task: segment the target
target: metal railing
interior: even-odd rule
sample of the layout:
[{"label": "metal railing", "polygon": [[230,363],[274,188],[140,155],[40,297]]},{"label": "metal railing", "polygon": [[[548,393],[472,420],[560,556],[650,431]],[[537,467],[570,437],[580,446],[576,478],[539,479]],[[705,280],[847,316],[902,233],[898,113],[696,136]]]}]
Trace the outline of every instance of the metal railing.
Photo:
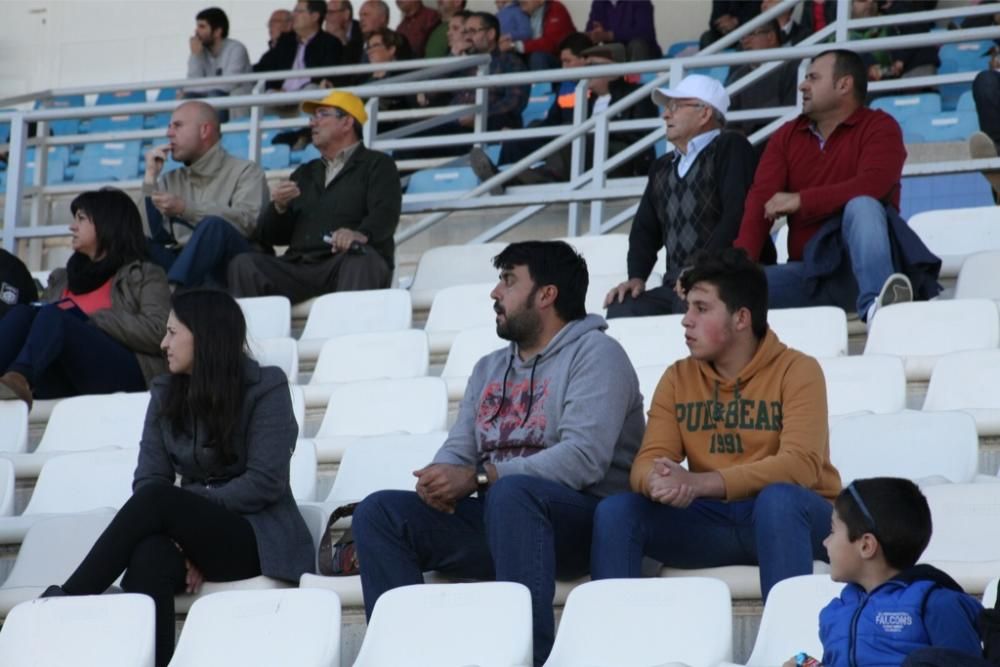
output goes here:
[{"label": "metal railing", "polygon": [[[478,56],[307,70],[310,76],[359,75],[383,70],[399,74],[385,81],[346,88],[365,98],[370,118],[365,128],[366,145],[382,150],[472,145],[526,139],[549,138],[542,147],[471,190],[443,195],[404,196],[405,213],[431,213],[396,235],[399,244],[422,233],[456,211],[517,206],[524,208],[474,238],[473,242],[489,241],[554,204],[567,204],[567,225],[570,236],[579,233],[580,204],[590,202],[589,233],[604,233],[632,219],[637,204],[605,221],[603,202],[637,198],[645,187],[645,178],[608,179],[609,172],[663,139],[663,124],[657,119],[622,121],[609,120],[661,86],[678,83],[690,69],[719,66],[761,65],[727,88],[731,94],[751,85],[787,61],[803,61],[835,45],[862,52],[940,45],[946,43],[1000,38],[1000,26],[846,41],[849,29],[956,18],[1000,12],[1000,3],[866,19],[848,20],[849,2],[838,0],[838,19],[796,46],[763,51],[721,52],[757,27],[797,5],[801,0],[785,0],[693,56],[632,63],[488,76],[488,56]],[[95,187],[101,184],[45,185],[45,146],[162,137],[164,129],[53,137],[45,137],[44,124],[55,120],[129,114],[154,114],[172,110],[180,101],[30,110],[0,113],[0,121],[11,121],[10,161],[2,243],[11,250],[18,239],[66,235],[66,226],[42,224],[40,203],[45,197]],[[264,81],[304,74],[299,70],[193,80],[173,80],[50,91],[0,100],[0,106],[60,95],[190,86],[206,83],[256,82],[254,94],[206,99],[218,109],[251,108],[249,120],[225,124],[224,131],[249,131],[251,154],[259,157],[261,129],[304,126],[305,119],[264,120],[260,108],[291,104],[325,96],[326,90],[260,94]],[[488,90],[495,87],[577,80],[573,125],[487,132]],[[534,186],[498,196],[483,196],[566,145],[571,145],[570,181],[556,187]],[[655,77],[596,116],[586,118],[586,94],[589,78],[653,73]],[[378,112],[378,97],[454,92],[475,89],[477,98],[473,105],[388,112]],[[476,121],[470,133],[409,137],[412,127],[383,136],[378,133],[379,121],[417,120],[418,129],[427,129],[473,113]],[[796,106],[728,113],[729,121],[772,119],[749,137],[754,144],[764,140],[783,123],[799,114],[801,99]],[[873,93],[972,81],[975,71],[871,83]],[[953,173],[1000,167],[1000,159],[906,165],[903,174]],[[609,133],[643,130],[647,134],[623,151],[608,156]],[[34,184],[26,188],[22,178],[25,149],[37,145]],[[32,212],[28,228],[19,226],[23,194],[31,195]],[[585,141],[593,135],[592,167],[584,169]],[[28,122],[39,122],[38,136],[28,141],[26,131]],[[477,76],[438,77],[476,67]],[[138,180],[114,184],[138,188]],[[836,36],[838,42],[822,42]]]}]

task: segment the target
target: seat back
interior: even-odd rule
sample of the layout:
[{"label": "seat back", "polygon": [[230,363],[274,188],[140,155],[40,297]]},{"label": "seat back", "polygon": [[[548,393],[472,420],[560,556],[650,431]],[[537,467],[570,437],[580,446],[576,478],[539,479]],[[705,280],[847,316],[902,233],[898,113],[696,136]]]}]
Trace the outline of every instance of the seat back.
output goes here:
[{"label": "seat back", "polygon": [[13,515],[15,506],[15,470],[13,462],[7,459],[0,458],[0,517]]},{"label": "seat back", "polygon": [[291,336],[291,305],[287,297],[281,296],[264,296],[260,297],[247,297],[237,299],[246,320],[247,328],[247,335],[249,339],[258,341],[270,338],[287,337]]},{"label": "seat back", "polygon": [[503,243],[485,243],[479,244],[440,246],[429,249],[422,254],[418,263],[410,289],[413,308],[426,309],[430,307],[436,294],[440,289],[463,284],[491,282],[496,283],[498,273],[491,260],[507,246]]},{"label": "seat back", "polygon": [[451,345],[441,376],[447,383],[449,399],[458,400],[462,398],[469,378],[476,363],[484,356],[492,352],[506,347],[510,343],[497,335],[495,325],[463,329],[455,337]]},{"label": "seat back", "polygon": [[928,113],[933,114],[941,111],[941,96],[936,93],[919,93],[917,94],[903,94],[880,97],[872,101],[870,108],[882,110],[892,115],[900,124],[907,118],[917,113]]},{"label": "seat back", "polygon": [[847,355],[848,334],[846,313],[840,308],[827,306],[769,310],[767,314],[768,323],[781,341],[788,346],[815,357],[833,357]]},{"label": "seat back", "polygon": [[36,451],[40,452],[59,451],[83,451],[111,447],[137,448],[141,438],[149,401],[149,392],[77,396],[61,400],[54,407]]},{"label": "seat back", "polygon": [[411,667],[427,667],[445,665],[480,665],[484,667],[506,665],[529,665],[532,661],[532,631],[530,594],[524,585],[510,582],[426,584],[399,587],[383,593],[376,603],[355,667],[368,667],[405,664]]},{"label": "seat back", "polygon": [[929,383],[923,407],[923,411],[939,411],[991,409],[1000,411],[1000,350],[993,349],[953,353],[942,357],[935,367]]},{"label": "seat back", "polygon": [[894,355],[868,355],[818,358],[826,382],[828,414],[834,416],[845,415],[858,412],[891,413],[905,409],[906,395],[906,379],[902,360]]},{"label": "seat back", "polygon": [[546,667],[566,667],[584,665],[604,665],[637,666],[681,662],[693,667],[712,667],[732,657],[731,599],[728,587],[721,580],[699,577],[614,579],[587,582],[576,587],[569,593],[557,635]]},{"label": "seat back", "polygon": [[29,409],[26,403],[22,401],[11,401],[0,401],[0,422],[3,426],[0,430],[0,452],[19,453],[27,451],[28,445],[28,433],[29,429],[28,420]]},{"label": "seat back", "polygon": [[316,437],[355,435],[363,436],[396,433],[427,433],[446,429],[448,406],[447,386],[439,377],[417,377],[399,379],[362,381],[340,384],[333,389],[324,417]]},{"label": "seat back", "polygon": [[968,415],[956,412],[928,413],[916,411],[904,411],[891,414],[859,415],[841,418],[832,424],[830,439],[830,455],[832,463],[840,472],[842,483],[847,484],[855,479],[882,476],[901,477],[917,481],[933,478],[941,478],[954,483],[972,482],[976,476],[978,465],[978,438],[974,420]]},{"label": "seat back", "polygon": [[930,250],[942,260],[941,275],[946,277],[958,275],[959,270],[968,255],[987,250],[1000,250],[1000,208],[992,205],[979,207],[926,211],[912,216],[908,223]]},{"label": "seat back", "polygon": [[337,336],[329,339],[323,345],[310,382],[314,384],[349,382],[361,380],[420,377],[426,375],[429,367],[429,352],[427,334],[421,330],[408,329],[397,331]]},{"label": "seat back", "polygon": [[75,453],[52,457],[43,465],[30,499],[23,514],[58,513],[63,514],[83,512],[106,507],[120,508],[131,495],[133,479],[139,452],[138,448],[129,448]]},{"label": "seat back", "polygon": [[317,476],[318,466],[316,446],[312,440],[299,438],[290,460],[289,477],[290,486],[294,499],[299,502],[312,501],[316,499]]},{"label": "seat back", "polygon": [[922,488],[931,510],[933,531],[930,542],[921,557],[921,562],[929,563],[947,572],[970,594],[979,594],[987,590],[987,585],[1000,571],[1000,536],[995,527],[1000,524],[1000,484],[988,483],[942,484]]},{"label": "seat back", "polygon": [[1000,264],[1000,250],[993,250],[973,254],[967,257],[963,263],[959,272],[955,290],[955,299],[980,298],[1000,300],[1000,273],[997,269]]},{"label": "seat back", "polygon": [[251,355],[262,366],[276,366],[284,372],[290,384],[298,383],[299,361],[299,355],[297,341],[290,337],[279,337],[281,338],[250,339],[248,347]]},{"label": "seat back", "polygon": [[412,321],[412,306],[409,292],[401,289],[383,289],[332,293],[323,295],[316,299],[311,309],[300,339],[320,339],[349,334],[397,331],[410,329]]},{"label": "seat back", "polygon": [[904,119],[901,124],[905,141],[909,143],[922,143],[960,141],[967,140],[970,135],[979,130],[978,118],[975,112],[963,111],[951,111],[949,112],[927,113],[918,112]]},{"label": "seat back", "polygon": [[582,255],[587,264],[587,269],[590,276],[603,275],[615,275],[622,276],[624,280],[628,273],[627,261],[628,247],[628,235],[620,233],[596,234],[571,237],[564,237],[557,239],[568,243]]},{"label": "seat back", "polygon": [[465,191],[473,189],[480,184],[479,179],[469,166],[454,166],[422,169],[415,172],[411,175],[406,190],[407,194],[420,194]]},{"label": "seat back", "polygon": [[[434,296],[424,329],[431,340],[432,348],[447,350],[459,332],[471,328],[494,326],[496,315],[490,295],[495,282],[458,285],[441,289]],[[437,340],[443,341],[435,346]]]},{"label": "seat back", "polygon": [[388,435],[361,439],[347,447],[330,492],[325,502],[333,507],[363,499],[375,491],[388,489],[413,490],[416,482],[412,472],[429,464],[447,436],[447,432],[440,431],[419,435]]},{"label": "seat back", "polygon": [[804,575],[782,580],[771,588],[766,602],[757,636],[747,667],[768,667],[782,664],[790,657],[800,652],[804,652],[818,659],[822,658],[823,649],[819,636],[819,613],[831,600],[839,596],[844,584],[832,581],[829,575]]},{"label": "seat back", "polygon": [[328,667],[340,664],[340,645],[341,615],[340,600],[334,592],[325,589],[288,589],[223,591],[201,597],[191,605],[170,667],[199,667],[205,665],[294,665],[302,667]]},{"label": "seat back", "polygon": [[635,368],[639,383],[640,391],[643,398],[643,402],[644,412],[647,416],[652,404],[654,394],[657,387],[665,372],[667,367],[662,365],[653,365],[651,366],[640,366]]}]

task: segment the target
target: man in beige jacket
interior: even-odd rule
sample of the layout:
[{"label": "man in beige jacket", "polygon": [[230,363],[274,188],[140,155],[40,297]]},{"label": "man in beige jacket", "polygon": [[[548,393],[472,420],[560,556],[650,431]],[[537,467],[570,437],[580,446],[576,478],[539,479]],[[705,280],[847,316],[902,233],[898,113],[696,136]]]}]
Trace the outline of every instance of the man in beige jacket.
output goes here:
[{"label": "man in beige jacket", "polygon": [[[171,285],[191,287],[213,282],[224,285],[227,265],[234,256],[253,249],[248,239],[253,233],[259,211],[269,201],[264,172],[256,163],[228,155],[220,144],[221,132],[217,113],[210,105],[199,101],[189,101],[177,107],[171,117],[167,132],[168,143],[150,149],[145,156],[146,169],[142,187],[143,203],[140,207],[150,240],[150,254],[166,271]],[[161,173],[169,153],[184,166],[167,173]]]}]

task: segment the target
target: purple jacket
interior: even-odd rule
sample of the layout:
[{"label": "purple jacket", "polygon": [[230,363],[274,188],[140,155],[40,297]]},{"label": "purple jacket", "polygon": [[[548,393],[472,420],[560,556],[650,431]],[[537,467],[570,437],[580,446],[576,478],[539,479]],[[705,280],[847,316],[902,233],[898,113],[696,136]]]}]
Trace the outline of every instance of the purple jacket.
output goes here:
[{"label": "purple jacket", "polygon": [[611,0],[593,0],[586,28],[587,33],[592,30],[595,22],[599,22],[605,29],[614,33],[615,41],[625,44],[634,39],[641,39],[647,41],[657,52],[662,52],[656,40],[654,17],[654,8],[651,0],[618,0],[617,4],[612,4]]}]

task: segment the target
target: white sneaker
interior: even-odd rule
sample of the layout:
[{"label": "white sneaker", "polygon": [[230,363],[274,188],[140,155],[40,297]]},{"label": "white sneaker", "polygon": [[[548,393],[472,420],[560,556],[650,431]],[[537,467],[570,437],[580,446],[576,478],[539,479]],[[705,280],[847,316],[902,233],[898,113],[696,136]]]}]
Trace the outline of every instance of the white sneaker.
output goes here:
[{"label": "white sneaker", "polygon": [[906,275],[899,273],[894,273],[887,278],[882,287],[879,294],[868,309],[865,321],[869,329],[875,314],[882,308],[898,303],[913,302],[913,290],[911,282]]}]

